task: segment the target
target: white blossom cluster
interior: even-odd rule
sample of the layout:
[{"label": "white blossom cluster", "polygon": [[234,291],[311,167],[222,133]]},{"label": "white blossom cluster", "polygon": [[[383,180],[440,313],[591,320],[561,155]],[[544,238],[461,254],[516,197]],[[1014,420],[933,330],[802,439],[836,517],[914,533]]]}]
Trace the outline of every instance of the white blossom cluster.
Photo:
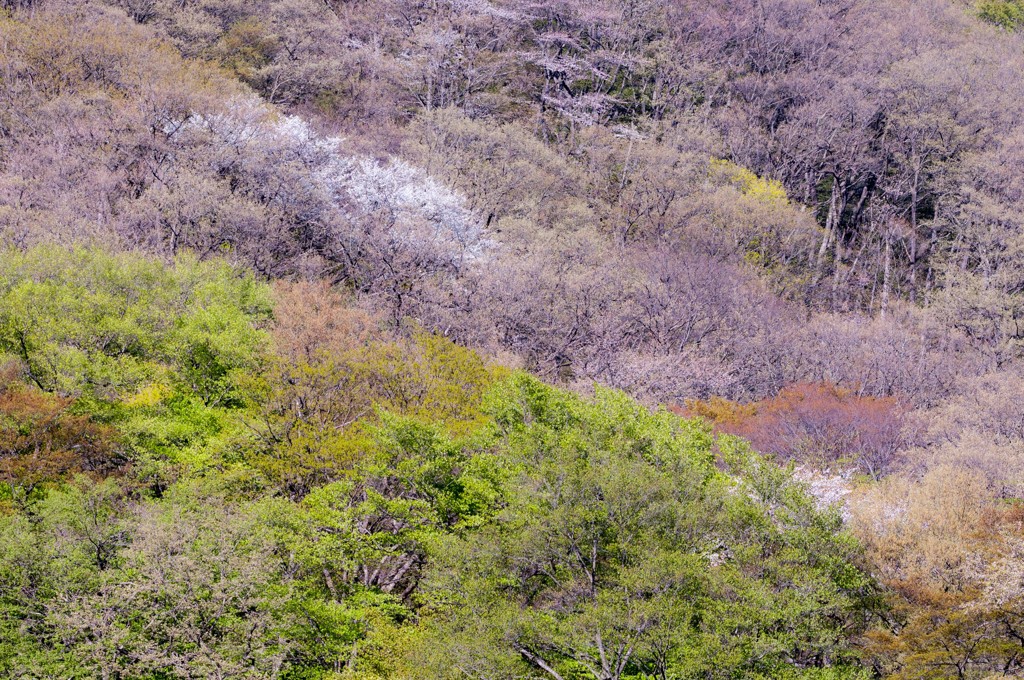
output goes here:
[{"label": "white blossom cluster", "polygon": [[836,474],[830,474],[826,472],[803,466],[794,468],[794,478],[806,485],[807,492],[812,496],[818,509],[822,510],[838,506],[844,521],[849,521],[851,514],[848,506],[847,497],[852,491],[852,485],[850,480],[853,470],[849,470]]},{"label": "white blossom cluster", "polygon": [[457,247],[465,257],[479,257],[491,246],[478,219],[465,205],[465,199],[427,175],[421,170],[399,160],[392,160],[385,164],[366,158],[354,159],[344,187],[361,208],[368,211],[385,210],[395,215],[395,225],[403,225],[407,232],[398,231],[397,235],[431,239],[436,243],[449,243]]},{"label": "white blossom cluster", "polygon": [[[196,115],[168,129],[185,141],[189,134],[199,134],[218,151],[221,164],[237,163],[239,158],[262,159],[264,182],[270,188],[288,194],[303,193],[308,199],[340,211],[372,215],[382,223],[393,240],[411,247],[424,247],[462,261],[480,258],[493,246],[480,221],[466,205],[465,198],[429,176],[422,170],[397,159],[383,161],[347,152],[344,138],[319,134],[302,117],[281,115],[257,99],[234,100],[224,111],[215,115]],[[283,182],[279,175],[288,172],[291,182]],[[292,200],[295,196],[281,195],[280,201]],[[281,188],[269,186],[280,182]]]}]

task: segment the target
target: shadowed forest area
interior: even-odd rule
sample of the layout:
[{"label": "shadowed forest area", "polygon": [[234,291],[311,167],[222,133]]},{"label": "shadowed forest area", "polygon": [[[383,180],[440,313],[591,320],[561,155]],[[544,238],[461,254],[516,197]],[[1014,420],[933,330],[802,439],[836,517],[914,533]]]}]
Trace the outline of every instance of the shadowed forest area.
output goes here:
[{"label": "shadowed forest area", "polygon": [[1024,0],[0,0],[0,675],[21,680],[401,680],[992,679],[1024,676]]}]

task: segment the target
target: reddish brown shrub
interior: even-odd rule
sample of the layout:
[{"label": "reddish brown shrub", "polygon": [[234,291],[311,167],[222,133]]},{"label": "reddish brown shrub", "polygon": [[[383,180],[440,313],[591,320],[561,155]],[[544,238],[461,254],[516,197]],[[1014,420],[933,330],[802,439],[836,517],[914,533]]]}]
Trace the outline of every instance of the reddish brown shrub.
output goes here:
[{"label": "reddish brown shrub", "polygon": [[78,473],[109,474],[124,466],[126,461],[116,444],[113,429],[94,422],[87,416],[70,413],[71,400],[54,396],[24,384],[18,379],[16,367],[0,367],[0,481],[29,488]]},{"label": "reddish brown shrub", "polygon": [[756,449],[784,460],[794,460],[822,466],[828,466],[851,460],[868,474],[878,478],[886,473],[906,441],[904,431],[906,408],[895,398],[861,397],[833,385],[817,383],[802,383],[789,386],[772,398],[745,405],[718,398],[702,401],[688,400],[684,412],[709,419],[720,431],[747,438]]}]

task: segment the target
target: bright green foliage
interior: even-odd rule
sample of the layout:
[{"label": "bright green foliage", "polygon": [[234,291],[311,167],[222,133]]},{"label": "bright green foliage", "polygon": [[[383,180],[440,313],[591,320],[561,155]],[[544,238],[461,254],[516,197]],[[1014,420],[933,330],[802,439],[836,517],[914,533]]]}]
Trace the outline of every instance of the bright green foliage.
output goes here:
[{"label": "bright green foliage", "polygon": [[1007,30],[1013,30],[1024,24],[1024,4],[1018,0],[983,0],[979,4],[977,10],[980,17],[985,20]]},{"label": "bright green foliage", "polygon": [[31,381],[41,389],[78,399],[78,409],[119,426],[143,474],[158,477],[166,464],[204,466],[236,436],[239,425],[225,414],[243,405],[245,397],[237,385],[241,372],[258,370],[267,340],[257,326],[269,317],[269,297],[265,286],[227,264],[180,258],[173,266],[131,254],[111,255],[95,250],[68,250],[42,246],[23,253],[11,251],[0,254],[0,351],[19,361]]},{"label": "bright green foliage", "polygon": [[[310,310],[279,309],[272,331],[264,287],[222,263],[161,262],[89,251],[42,249],[0,258],[0,346],[32,385],[6,393],[11,413],[68,410],[66,427],[100,432],[128,451],[130,466],[103,480],[104,468],[66,465],[32,495],[6,488],[0,527],[0,674],[11,677],[147,679],[205,677],[287,679],[464,677],[513,678],[860,678],[848,641],[864,627],[874,587],[852,564],[858,552],[835,514],[818,512],[790,473],[754,455],[740,439],[714,437],[707,423],[647,409],[621,392],[598,388],[589,399],[495,367],[445,339],[419,332],[387,338],[345,329],[345,313],[311,304]],[[302,329],[336,328],[337,339]],[[80,467],[95,476],[67,478]]]},{"label": "bright green foliage", "polygon": [[33,382],[43,389],[66,395],[86,395],[102,400],[128,399],[138,392],[168,380],[211,405],[227,404],[239,399],[230,386],[230,372],[252,366],[263,339],[251,323],[269,314],[269,300],[264,287],[223,263],[203,263],[184,257],[171,268],[155,260],[128,254],[110,255],[97,251],[39,247],[24,253],[9,251],[0,255],[0,350],[22,359]]},{"label": "bright green foliage", "polygon": [[515,376],[495,389],[489,404],[497,429],[498,457],[513,470],[498,521],[472,534],[454,535],[444,541],[430,576],[429,594],[438,612],[432,677],[458,677],[470,671],[484,677],[522,677],[532,669],[552,677],[605,679],[635,677],[817,677],[822,666],[836,677],[859,677],[846,641],[872,591],[870,581],[849,564],[857,550],[834,515],[821,515],[789,474],[730,441],[731,475],[717,470],[712,457],[712,438],[704,425],[660,412],[652,414],[619,393],[599,389],[592,403],[560,392],[524,376]]}]

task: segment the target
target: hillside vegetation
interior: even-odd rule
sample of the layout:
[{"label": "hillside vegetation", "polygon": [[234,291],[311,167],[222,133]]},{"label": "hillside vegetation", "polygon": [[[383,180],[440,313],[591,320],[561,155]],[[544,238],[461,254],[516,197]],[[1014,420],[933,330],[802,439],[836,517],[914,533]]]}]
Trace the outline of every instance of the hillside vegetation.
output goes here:
[{"label": "hillside vegetation", "polygon": [[0,0],[0,672],[12,678],[196,679],[523,678],[618,680],[706,678],[998,678],[1024,674],[1024,330],[1024,146],[1024,7],[1014,0],[593,0]]}]

